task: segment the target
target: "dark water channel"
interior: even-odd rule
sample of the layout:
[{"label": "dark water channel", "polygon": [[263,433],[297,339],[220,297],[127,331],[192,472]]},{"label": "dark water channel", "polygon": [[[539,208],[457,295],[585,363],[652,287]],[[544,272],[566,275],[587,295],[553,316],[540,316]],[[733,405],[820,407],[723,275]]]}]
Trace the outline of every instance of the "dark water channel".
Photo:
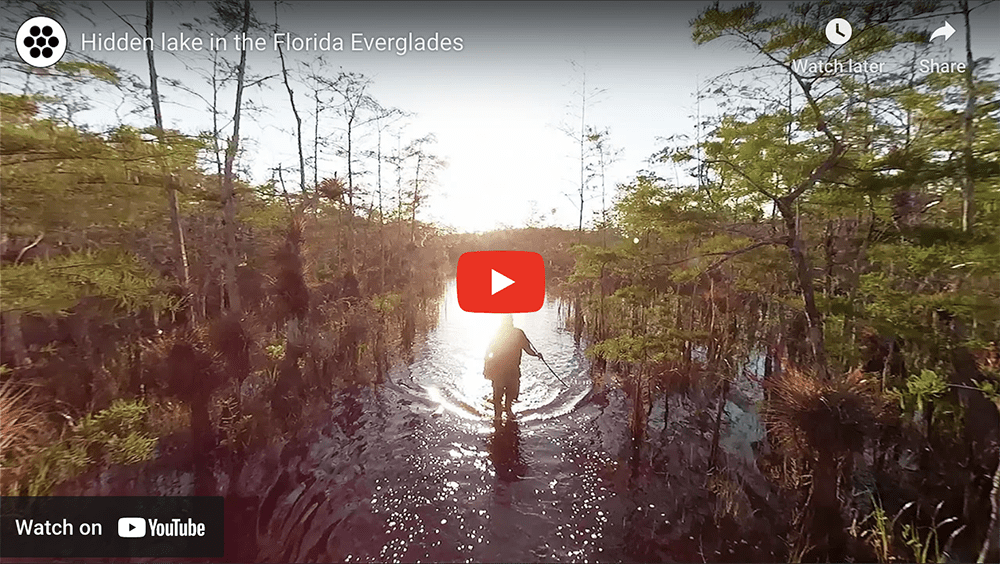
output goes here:
[{"label": "dark water channel", "polygon": [[[708,414],[686,413],[680,404],[671,406],[670,420],[678,419],[677,428],[663,429],[662,404],[658,432],[674,450],[662,453],[657,472],[650,461],[638,480],[628,428],[628,405],[621,391],[594,390],[583,349],[575,345],[557,305],[550,301],[537,313],[514,316],[516,321],[567,385],[561,385],[539,360],[525,355],[522,364],[522,386],[512,422],[493,423],[489,383],[481,376],[483,352],[498,323],[498,316],[461,312],[452,285],[441,307],[439,324],[414,351],[414,363],[393,373],[389,385],[347,397],[331,413],[331,423],[294,448],[284,448],[277,479],[261,485],[260,502],[255,525],[258,561],[435,561],[439,562],[693,560],[719,560],[727,549],[708,555],[697,522],[707,516],[704,471],[692,468],[691,461],[705,456],[705,434],[685,422]],[[655,412],[649,426],[657,426]]]}]

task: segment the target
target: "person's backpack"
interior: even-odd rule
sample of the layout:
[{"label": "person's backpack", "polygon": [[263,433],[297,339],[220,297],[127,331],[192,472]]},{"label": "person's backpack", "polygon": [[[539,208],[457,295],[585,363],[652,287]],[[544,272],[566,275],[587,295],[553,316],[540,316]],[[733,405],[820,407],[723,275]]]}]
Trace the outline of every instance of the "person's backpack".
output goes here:
[{"label": "person's backpack", "polygon": [[485,359],[484,366],[483,374],[485,379],[489,380],[493,380],[496,376],[498,374],[499,364],[495,355],[492,354]]}]

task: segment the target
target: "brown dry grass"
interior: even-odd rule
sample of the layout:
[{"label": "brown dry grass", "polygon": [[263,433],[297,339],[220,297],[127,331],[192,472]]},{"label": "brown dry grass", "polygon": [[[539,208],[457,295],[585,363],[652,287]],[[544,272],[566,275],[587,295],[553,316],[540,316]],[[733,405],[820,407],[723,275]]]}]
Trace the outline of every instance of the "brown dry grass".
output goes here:
[{"label": "brown dry grass", "polygon": [[53,438],[55,429],[46,416],[45,406],[33,393],[34,386],[23,383],[16,383],[12,378],[0,383],[0,464],[0,490],[5,492],[15,487],[21,476],[21,469],[25,460]]},{"label": "brown dry grass", "polygon": [[175,401],[167,400],[165,401],[158,401],[151,404],[148,416],[149,427],[156,430],[158,436],[165,437],[186,432],[190,427],[191,410],[188,404]]},{"label": "brown dry grass", "polygon": [[717,521],[728,515],[738,522],[742,522],[751,516],[752,512],[745,494],[742,482],[737,472],[724,466],[724,470],[710,475],[705,486],[715,494],[715,502],[714,515]]}]

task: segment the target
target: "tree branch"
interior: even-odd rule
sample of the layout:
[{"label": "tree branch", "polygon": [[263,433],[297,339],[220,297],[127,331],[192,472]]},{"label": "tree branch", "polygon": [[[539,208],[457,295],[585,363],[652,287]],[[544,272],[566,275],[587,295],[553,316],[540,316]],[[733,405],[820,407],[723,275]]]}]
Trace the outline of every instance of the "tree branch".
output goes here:
[{"label": "tree branch", "polygon": [[44,232],[41,232],[33,242],[22,249],[18,254],[14,262],[14,266],[15,265],[19,264],[24,254],[29,250],[34,247],[38,245],[44,236]]},{"label": "tree branch", "polygon": [[759,191],[773,201],[778,201],[779,198],[757,184],[755,180],[749,176],[733,163],[725,159],[713,159],[704,161],[707,164],[725,164],[732,168],[737,173],[749,182],[755,190]]},{"label": "tree branch", "polygon": [[723,256],[724,258],[712,264],[705,272],[712,270],[732,258],[764,246],[773,245],[783,245],[787,244],[787,237],[783,236],[779,236],[756,242],[749,246],[734,250],[706,253],[700,255],[688,257],[680,260],[666,263],[652,263],[648,266],[661,267],[668,267],[689,261],[712,256]]},{"label": "tree branch", "polygon": [[840,158],[847,150],[847,146],[842,145],[839,140],[835,140],[833,149],[830,154],[819,167],[817,167],[809,177],[798,185],[793,191],[778,200],[779,204],[790,205],[794,200],[811,187],[828,171],[838,162]]}]

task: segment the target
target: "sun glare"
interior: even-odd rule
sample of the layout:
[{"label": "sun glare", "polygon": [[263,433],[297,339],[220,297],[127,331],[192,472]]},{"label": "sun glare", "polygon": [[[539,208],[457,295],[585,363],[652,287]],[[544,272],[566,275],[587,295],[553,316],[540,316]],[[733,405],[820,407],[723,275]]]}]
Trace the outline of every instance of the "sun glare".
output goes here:
[{"label": "sun glare", "polygon": [[[457,297],[457,287],[453,282],[449,288],[443,315],[448,319],[449,332],[448,339],[457,373],[454,375],[456,388],[461,400],[478,409],[483,407],[479,404],[492,393],[490,382],[483,377],[484,358],[487,349],[500,324],[501,314],[465,312],[459,307]],[[514,324],[519,327],[524,319],[524,314],[514,314]]]}]

